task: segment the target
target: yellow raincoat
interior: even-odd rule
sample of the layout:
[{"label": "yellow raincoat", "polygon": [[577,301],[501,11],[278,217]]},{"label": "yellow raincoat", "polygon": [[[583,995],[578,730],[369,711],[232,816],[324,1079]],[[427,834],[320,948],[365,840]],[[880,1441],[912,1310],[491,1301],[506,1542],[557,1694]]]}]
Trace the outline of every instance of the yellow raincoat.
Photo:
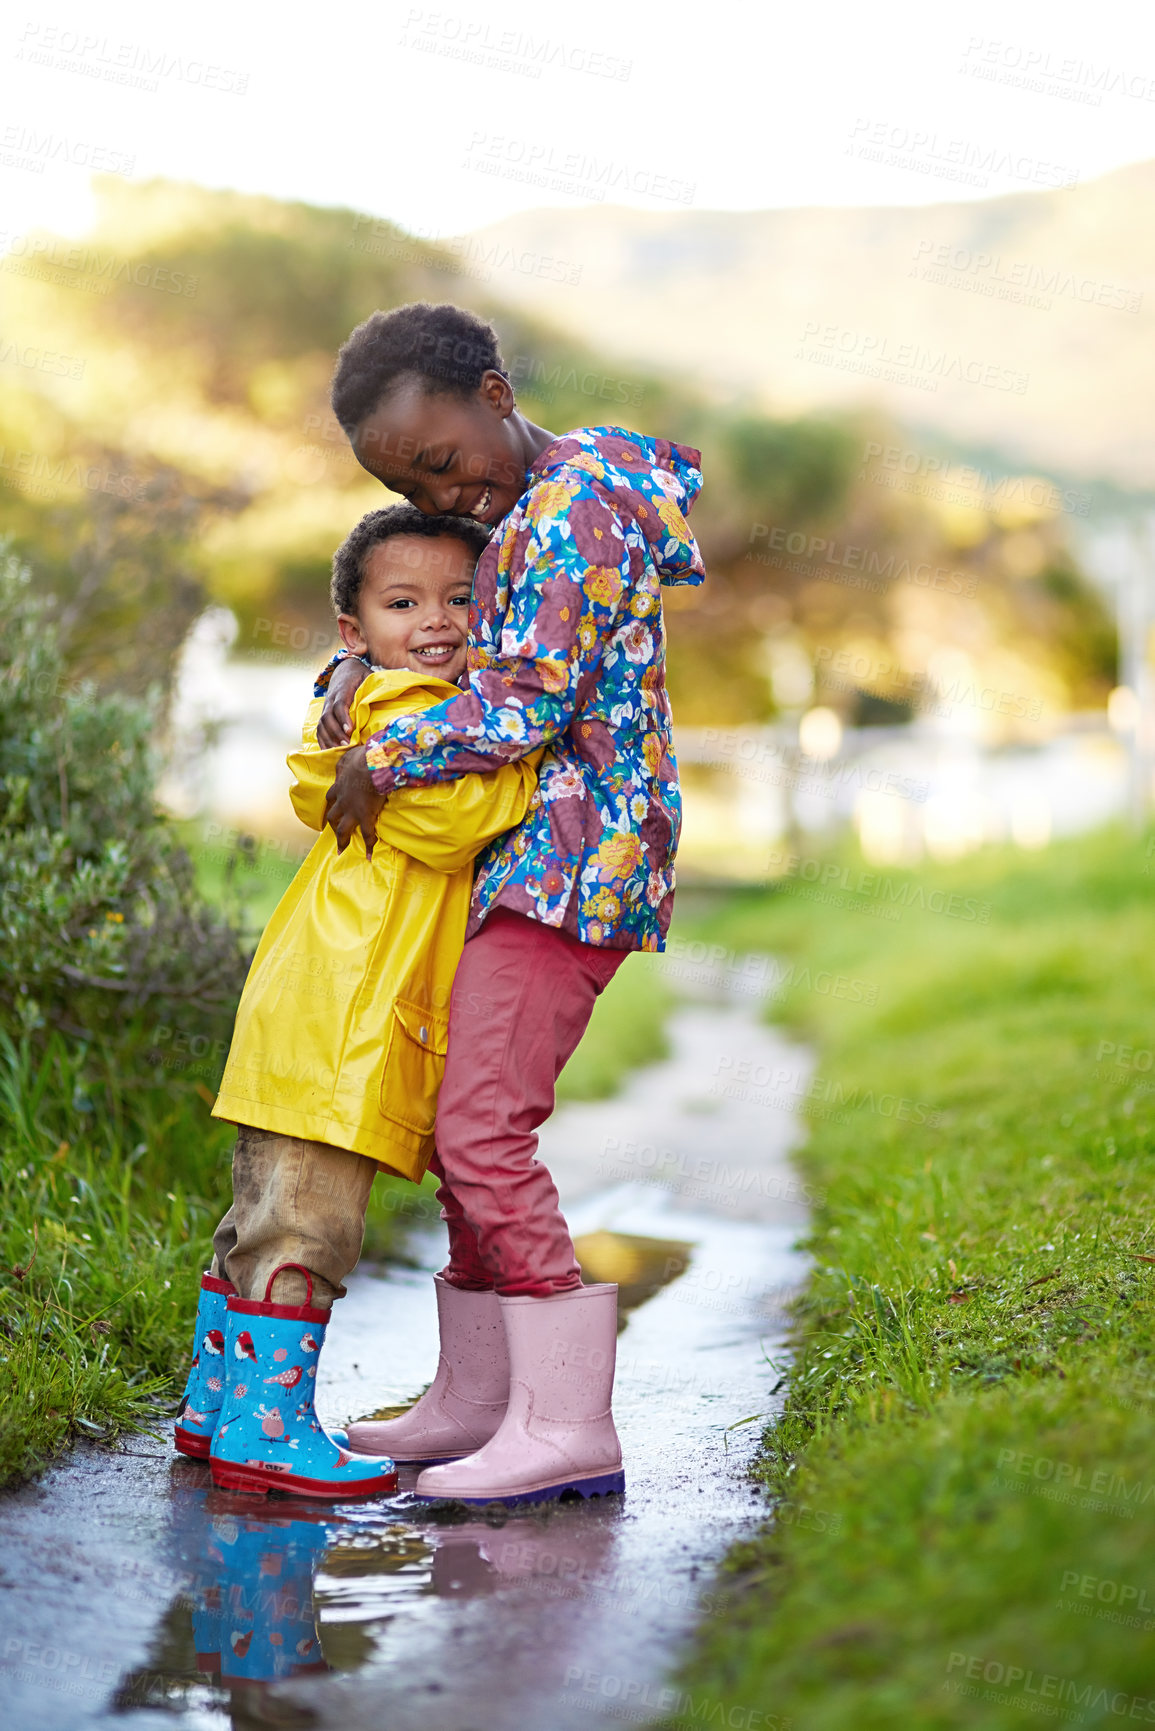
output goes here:
[{"label": "yellow raincoat", "polygon": [[[472,887],[474,857],[488,842],[518,824],[536,798],[539,753],[489,772],[391,794],[378,821],[378,840],[370,861],[359,833],[339,856],[334,833],[324,825],[326,795],[343,748],[321,749],[315,736],[323,702],[318,697],[307,712],[302,748],[286,760],[297,778],[290,797],[301,821],[321,833],[264,930],[244,988],[214,1116],[246,1126],[317,1141],[365,1155],[392,1172],[420,1181],[432,1153],[436,1103],[445,1063],[450,990],[463,945]],[[441,703],[458,689],[435,677],[392,671],[374,673],[360,686],[352,712],[352,744],[362,743],[398,716]]]}]

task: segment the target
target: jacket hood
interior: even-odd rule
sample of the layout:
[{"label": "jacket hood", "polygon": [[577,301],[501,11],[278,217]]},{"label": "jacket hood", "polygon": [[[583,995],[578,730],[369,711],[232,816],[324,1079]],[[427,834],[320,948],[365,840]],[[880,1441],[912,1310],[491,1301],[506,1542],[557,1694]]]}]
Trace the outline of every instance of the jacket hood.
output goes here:
[{"label": "jacket hood", "polygon": [[577,471],[583,480],[610,496],[618,509],[631,518],[647,539],[663,585],[693,585],[701,582],[706,574],[700,552],[686,520],[702,484],[699,451],[615,427],[579,429],[563,435],[546,448],[529,470],[530,481],[561,478],[566,470]]}]

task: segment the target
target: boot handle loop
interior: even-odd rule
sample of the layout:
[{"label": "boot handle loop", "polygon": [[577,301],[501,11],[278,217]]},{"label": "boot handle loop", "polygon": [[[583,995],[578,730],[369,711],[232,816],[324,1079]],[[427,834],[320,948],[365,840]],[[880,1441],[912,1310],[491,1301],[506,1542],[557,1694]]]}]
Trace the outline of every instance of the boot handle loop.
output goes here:
[{"label": "boot handle loop", "polygon": [[266,1287],[264,1302],[268,1304],[273,1302],[271,1295],[274,1282],[281,1272],[288,1270],[293,1270],[303,1273],[307,1283],[307,1293],[305,1304],[307,1308],[312,1306],[313,1290],[313,1278],[311,1272],[303,1265],[291,1262],[286,1262],[278,1266],[269,1277]]}]

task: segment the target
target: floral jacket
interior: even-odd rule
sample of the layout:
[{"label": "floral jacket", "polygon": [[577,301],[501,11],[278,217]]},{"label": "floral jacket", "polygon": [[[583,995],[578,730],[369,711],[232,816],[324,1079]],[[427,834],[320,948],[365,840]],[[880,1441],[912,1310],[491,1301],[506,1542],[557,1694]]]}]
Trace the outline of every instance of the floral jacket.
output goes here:
[{"label": "floral jacket", "polygon": [[698,584],[704,576],[703,560],[685,519],[701,486],[698,452],[610,427],[569,432],[548,447],[529,470],[527,491],[498,528],[476,571],[467,673],[462,694],[422,713],[398,718],[368,743],[367,760],[381,791],[487,770],[545,744],[537,794],[524,820],[480,855],[469,928],[472,935],[494,907],[507,907],[602,948],[662,949],[672,910],[675,855],[682,818],[667,691],[661,584]]}]

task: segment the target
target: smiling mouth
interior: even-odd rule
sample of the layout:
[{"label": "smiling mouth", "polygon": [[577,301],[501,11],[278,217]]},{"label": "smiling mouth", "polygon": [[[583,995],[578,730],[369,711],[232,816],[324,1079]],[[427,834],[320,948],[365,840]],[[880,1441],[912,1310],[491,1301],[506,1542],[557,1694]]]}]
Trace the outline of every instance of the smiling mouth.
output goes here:
[{"label": "smiling mouth", "polygon": [[483,522],[487,520],[487,516],[492,504],[492,488],[487,485],[478,500],[467,514],[473,518]]},{"label": "smiling mouth", "polygon": [[458,652],[460,645],[452,643],[441,643],[413,649],[411,653],[418,658],[434,663],[440,663],[449,660]]}]

